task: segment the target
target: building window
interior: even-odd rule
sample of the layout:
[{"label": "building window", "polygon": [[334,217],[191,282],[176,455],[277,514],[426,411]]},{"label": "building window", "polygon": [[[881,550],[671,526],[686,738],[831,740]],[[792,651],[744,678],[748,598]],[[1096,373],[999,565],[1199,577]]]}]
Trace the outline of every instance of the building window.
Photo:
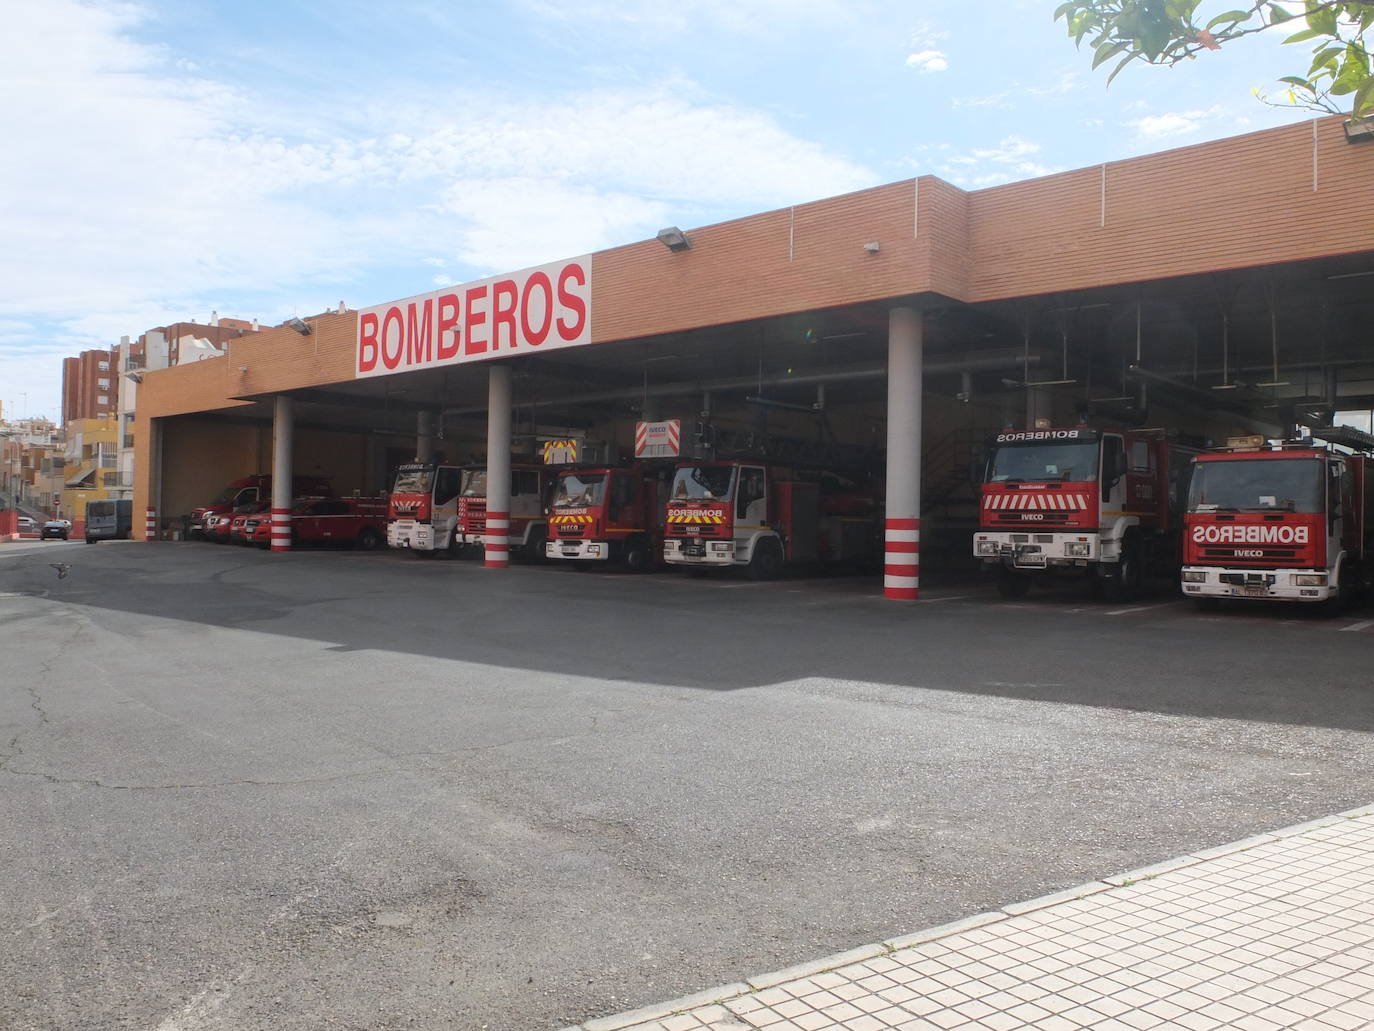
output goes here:
[{"label": "building window", "polygon": [[101,371],[109,371],[110,366],[108,361],[100,361],[98,364],[98,369]]},{"label": "building window", "polygon": [[100,389],[104,390],[108,390],[111,381],[107,378],[99,378],[97,382]]},{"label": "building window", "polygon": [[1340,426],[1348,426],[1366,432],[1374,432],[1374,413],[1369,410],[1347,410],[1337,412],[1333,424]]},{"label": "building window", "polygon": [[98,395],[97,400],[98,404],[103,405],[109,405],[109,399],[107,395]]}]

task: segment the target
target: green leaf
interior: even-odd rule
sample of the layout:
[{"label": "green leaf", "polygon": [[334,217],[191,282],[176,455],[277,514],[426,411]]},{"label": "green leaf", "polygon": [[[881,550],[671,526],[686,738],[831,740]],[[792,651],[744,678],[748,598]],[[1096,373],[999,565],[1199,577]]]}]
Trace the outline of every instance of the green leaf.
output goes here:
[{"label": "green leaf", "polygon": [[1113,45],[1104,44],[1098,47],[1092,65],[1094,70],[1102,64],[1128,48],[1128,44],[1124,42],[1120,42]]},{"label": "green leaf", "polygon": [[1219,25],[1225,22],[1230,22],[1234,24],[1248,21],[1252,17],[1253,12],[1235,10],[1219,15],[1208,22],[1206,29],[1210,32]]},{"label": "green leaf", "polygon": [[1277,4],[1270,3],[1267,12],[1270,25],[1278,24],[1292,19],[1295,16]]},{"label": "green leaf", "polygon": [[1324,34],[1314,29],[1308,28],[1292,35],[1283,40],[1284,44],[1300,43],[1317,37]]},{"label": "green leaf", "polygon": [[1327,7],[1308,8],[1307,21],[1310,27],[1321,34],[1333,36],[1337,34],[1337,16],[1335,10]]},{"label": "green leaf", "polygon": [[1362,84],[1353,97],[1351,114],[1354,118],[1374,114],[1374,76],[1369,76]]},{"label": "green leaf", "polygon": [[1172,37],[1167,27],[1160,23],[1155,23],[1147,26],[1139,41],[1142,50],[1151,61],[1156,60],[1167,48]]},{"label": "green leaf", "polygon": [[1113,70],[1109,75],[1107,81],[1108,87],[1115,78],[1134,58],[1135,54],[1127,54]]},{"label": "green leaf", "polygon": [[1314,88],[1308,80],[1297,76],[1284,76],[1277,80],[1278,81],[1302,88],[1314,92]]}]

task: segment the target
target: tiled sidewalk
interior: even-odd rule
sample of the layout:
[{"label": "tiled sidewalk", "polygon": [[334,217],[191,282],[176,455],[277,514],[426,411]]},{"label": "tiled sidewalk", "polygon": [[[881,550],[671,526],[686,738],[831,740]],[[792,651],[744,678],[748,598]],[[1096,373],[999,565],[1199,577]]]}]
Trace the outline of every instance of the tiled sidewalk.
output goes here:
[{"label": "tiled sidewalk", "polygon": [[1152,1028],[1331,1031],[1374,1028],[1374,805],[1089,884],[801,967],[753,978],[668,1004],[584,1023],[584,1031],[830,1031],[952,1031],[956,1029],[1145,1031]]}]

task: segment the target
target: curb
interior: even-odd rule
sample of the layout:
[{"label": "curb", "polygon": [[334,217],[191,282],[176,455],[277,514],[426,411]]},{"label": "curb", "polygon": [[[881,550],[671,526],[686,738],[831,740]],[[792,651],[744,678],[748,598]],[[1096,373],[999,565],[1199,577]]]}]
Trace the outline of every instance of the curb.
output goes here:
[{"label": "curb", "polygon": [[1068,902],[1119,889],[1181,869],[1338,824],[1348,820],[1374,815],[1374,802],[1336,814],[1236,841],[1088,882],[1033,899],[1010,903],[1003,907],[877,943],[866,945],[680,998],[568,1027],[563,1031],[618,1031],[707,1005],[723,1003],[785,983],[916,946]]}]

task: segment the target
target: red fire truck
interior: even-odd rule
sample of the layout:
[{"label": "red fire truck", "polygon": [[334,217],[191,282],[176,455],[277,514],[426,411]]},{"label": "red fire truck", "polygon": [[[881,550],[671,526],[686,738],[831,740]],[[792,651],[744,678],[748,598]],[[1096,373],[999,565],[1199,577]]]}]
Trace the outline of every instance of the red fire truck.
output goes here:
[{"label": "red fire truck", "polygon": [[820,473],[801,480],[791,468],[758,461],[689,461],[677,465],[666,503],[663,554],[666,563],[690,569],[745,567],[755,580],[776,577],[786,564],[851,562],[863,563],[877,556],[877,507],[873,498],[835,475]]},{"label": "red fire truck", "polygon": [[419,556],[432,556],[442,550],[456,555],[461,544],[457,531],[459,496],[464,467],[426,463],[409,463],[399,466],[388,501],[386,540],[390,547],[408,550]]},{"label": "red fire truck", "polygon": [[[1334,612],[1369,590],[1374,574],[1374,437],[1342,428],[1330,428],[1311,438],[1269,444],[1261,437],[1232,438],[1225,449],[1196,457],[1188,497],[1182,591],[1204,609],[1216,608],[1222,599],[1236,598],[1323,603]],[[1362,454],[1341,453],[1332,444],[1362,448]]]},{"label": "red fire truck", "polygon": [[1198,451],[1170,441],[1163,430],[1102,431],[1080,426],[1003,432],[995,438],[981,492],[980,527],[974,538],[974,555],[997,576],[998,591],[1009,598],[1024,595],[1035,578],[1070,575],[1095,576],[1108,600],[1125,598],[1140,588],[1146,570],[1166,568],[1172,577],[1179,557],[1179,478],[1186,470],[1187,458]]},{"label": "red fire truck", "polygon": [[[383,497],[344,497],[298,500],[293,506],[291,518],[291,539],[293,547],[303,544],[346,543],[365,550],[373,550],[384,542],[387,528],[388,502]],[[268,513],[247,516],[244,524],[243,542],[265,548],[270,546],[271,517]]]},{"label": "red fire truck", "polygon": [[[539,559],[544,558],[547,533],[545,506],[556,473],[540,466],[524,464],[512,464],[510,475],[510,512],[508,538],[510,551]],[[487,502],[487,469],[483,466],[464,467],[460,494],[457,500],[457,527],[455,537],[459,548],[477,551],[485,546]]]},{"label": "red fire truck", "polygon": [[662,550],[664,502],[667,491],[666,468],[637,463],[623,468],[607,467],[563,470],[558,476],[548,514],[549,536],[545,554],[551,559],[606,563],[615,562],[632,572],[642,571],[655,563]]}]

